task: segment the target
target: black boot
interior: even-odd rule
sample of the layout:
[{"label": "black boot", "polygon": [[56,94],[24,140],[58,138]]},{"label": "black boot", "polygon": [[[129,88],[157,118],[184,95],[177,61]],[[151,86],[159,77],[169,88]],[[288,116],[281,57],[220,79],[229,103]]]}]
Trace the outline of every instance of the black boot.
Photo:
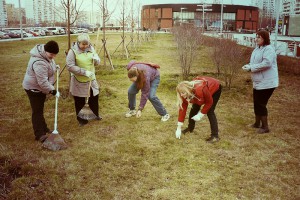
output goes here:
[{"label": "black boot", "polygon": [[255,123],[250,126],[253,128],[260,128],[261,124],[261,116],[257,115],[255,115]]},{"label": "black boot", "polygon": [[183,130],[182,133],[185,134],[189,132],[192,133],[194,131],[189,129],[191,128],[187,128]]},{"label": "black boot", "polygon": [[83,126],[87,124],[88,122],[88,120],[84,119],[81,118],[77,116],[77,119],[79,123],[79,126]]},{"label": "black boot", "polygon": [[262,127],[258,129],[257,133],[262,134],[271,132],[270,131],[268,125],[268,121],[267,116],[261,116],[262,126]]}]

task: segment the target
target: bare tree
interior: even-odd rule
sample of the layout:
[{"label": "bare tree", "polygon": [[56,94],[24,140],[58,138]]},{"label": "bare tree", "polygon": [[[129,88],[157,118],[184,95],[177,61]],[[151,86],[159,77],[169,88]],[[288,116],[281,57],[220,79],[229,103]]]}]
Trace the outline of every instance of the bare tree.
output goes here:
[{"label": "bare tree", "polygon": [[115,50],[113,54],[115,53],[120,46],[122,46],[122,57],[126,56],[127,60],[128,58],[128,51],[127,47],[125,43],[125,27],[129,21],[129,16],[130,15],[126,14],[127,6],[125,5],[127,5],[125,0],[122,0],[121,14],[121,18],[118,20],[120,24],[122,27],[122,37],[121,35],[122,40]]},{"label": "bare tree", "polygon": [[67,20],[67,24],[68,42],[68,51],[71,47],[70,29],[70,26],[74,24],[78,18],[80,11],[81,5],[82,7],[83,0],[79,1],[80,0],[60,0],[60,2],[63,7],[65,11],[65,19]]},{"label": "bare tree", "polygon": [[177,51],[179,55],[179,60],[181,68],[182,76],[183,80],[187,80],[190,73],[190,70],[196,57],[199,46],[201,44],[202,40],[202,36],[200,32],[193,26],[187,26],[181,25],[183,26],[178,26],[174,28],[173,29],[173,33],[175,37],[175,40],[177,44]]},{"label": "bare tree", "polygon": [[140,34],[140,27],[141,29],[140,24],[140,17],[141,5],[140,0],[138,4],[137,3],[136,16],[135,20],[138,27],[137,28],[137,39],[138,47],[141,41]]},{"label": "bare tree", "polygon": [[[112,65],[111,59],[106,46],[106,21],[107,23],[115,10],[119,0],[117,0],[117,2],[113,8],[112,10],[109,10],[107,2],[107,0],[99,0],[97,4],[98,4],[99,8],[99,10],[102,14],[102,30],[103,34],[102,41],[103,44],[102,49],[104,49],[104,54],[103,63],[105,67],[106,65],[106,57],[108,57],[111,65]],[[110,0],[110,4],[113,2]],[[98,32],[99,34],[99,31]]]},{"label": "bare tree", "polygon": [[225,84],[225,86],[231,89],[232,84],[238,73],[241,69],[241,63],[245,62],[244,52],[245,52],[244,48],[239,45],[235,41],[228,39],[221,39],[220,52],[219,57],[221,57],[221,71],[223,75]]},{"label": "bare tree", "polygon": [[223,57],[222,59],[221,54],[223,49],[221,48],[222,44],[222,42],[221,38],[217,38],[208,36],[203,36],[203,39],[204,45],[211,47],[212,47],[212,49],[211,54],[210,54],[213,61],[216,67],[218,77],[219,75],[220,77],[221,69],[221,64]]}]

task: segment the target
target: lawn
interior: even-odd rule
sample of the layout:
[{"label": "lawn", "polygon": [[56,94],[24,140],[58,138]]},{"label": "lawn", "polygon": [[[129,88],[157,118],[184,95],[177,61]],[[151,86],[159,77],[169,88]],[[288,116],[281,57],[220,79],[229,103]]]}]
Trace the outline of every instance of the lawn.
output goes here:
[{"label": "lawn", "polygon": [[[0,141],[0,199],[79,199],[208,199],[300,199],[300,143],[299,138],[300,101],[299,76],[280,71],[280,86],[275,91],[269,102],[269,121],[271,133],[260,135],[247,126],[254,120],[250,75],[241,71],[235,79],[231,90],[224,88],[219,102],[216,108],[221,140],[215,144],[207,144],[204,139],[210,135],[210,129],[207,117],[196,123],[195,132],[182,136],[180,140],[175,138],[177,119],[176,96],[175,87],[180,81],[180,66],[176,57],[176,47],[171,34],[156,34],[151,40],[140,43],[136,51],[131,51],[131,59],[154,62],[161,65],[161,82],[157,94],[171,116],[170,121],[162,122],[149,101],[140,118],[125,118],[127,107],[127,89],[131,83],[127,77],[125,65],[130,61],[120,57],[113,57],[114,70],[109,66],[98,66],[96,74],[101,87],[99,103],[103,121],[92,121],[84,127],[79,127],[76,118],[73,98],[68,95],[69,73],[64,69],[60,79],[62,98],[59,99],[58,130],[68,145],[68,150],[53,152],[42,148],[40,143],[34,141],[29,101],[22,87],[22,83],[29,57],[29,51],[35,44],[48,42],[47,38],[23,41],[1,42],[0,55],[1,90]],[[193,75],[207,75],[216,77],[215,69],[209,55],[210,47],[203,47],[192,69]],[[50,97],[45,104],[45,117],[49,127],[53,127],[55,98]],[[55,61],[63,68],[65,61],[64,51],[67,47],[67,38],[63,36],[54,38],[60,45],[61,51]],[[108,50],[112,53],[121,41],[120,34],[108,34]],[[96,35],[91,35],[92,43],[96,44]],[[95,48],[100,49],[101,45],[97,43]],[[76,36],[72,36],[72,41],[76,40]],[[186,119],[184,127],[188,126]]]}]

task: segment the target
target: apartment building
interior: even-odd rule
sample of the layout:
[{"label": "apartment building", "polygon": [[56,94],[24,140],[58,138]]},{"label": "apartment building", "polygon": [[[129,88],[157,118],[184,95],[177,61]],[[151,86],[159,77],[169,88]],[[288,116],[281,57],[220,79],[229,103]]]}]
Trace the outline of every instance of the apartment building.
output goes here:
[{"label": "apartment building", "polygon": [[282,15],[286,16],[291,15],[300,15],[300,0],[283,0],[282,5],[283,3],[283,8]]},{"label": "apartment building", "polygon": [[25,8],[27,12],[27,16],[26,17],[29,24],[27,25],[39,25],[43,23],[50,24],[55,22],[56,20],[55,10],[56,2],[55,0],[26,0],[25,3]]},{"label": "apartment building", "polygon": [[300,28],[299,24],[300,20],[300,0],[283,0],[283,9],[282,13],[283,17],[283,35],[298,36],[300,36]]},{"label": "apartment building", "polygon": [[7,19],[8,25],[9,26],[16,26],[20,25],[20,13],[22,16],[22,24],[26,24],[26,13],[24,8],[21,8],[21,11],[19,7],[15,7],[15,5],[13,4],[6,4]]},{"label": "apartment building", "polygon": [[8,25],[7,16],[6,5],[5,0],[0,0],[0,27],[6,27]]}]

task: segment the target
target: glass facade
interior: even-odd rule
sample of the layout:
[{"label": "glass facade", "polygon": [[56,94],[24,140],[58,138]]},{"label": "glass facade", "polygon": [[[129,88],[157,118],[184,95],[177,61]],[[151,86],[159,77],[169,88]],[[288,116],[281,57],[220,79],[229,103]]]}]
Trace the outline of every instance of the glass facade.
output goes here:
[{"label": "glass facade", "polygon": [[[197,27],[203,27],[203,13],[201,12],[185,12],[184,10],[181,12],[173,12],[173,19],[174,25],[180,23],[180,22],[193,24]],[[221,13],[205,12],[207,13],[204,13],[204,25],[206,30],[219,30],[221,26]],[[223,20],[222,18],[223,24],[223,30],[235,30],[235,26],[236,14],[234,13],[223,13]]]}]

